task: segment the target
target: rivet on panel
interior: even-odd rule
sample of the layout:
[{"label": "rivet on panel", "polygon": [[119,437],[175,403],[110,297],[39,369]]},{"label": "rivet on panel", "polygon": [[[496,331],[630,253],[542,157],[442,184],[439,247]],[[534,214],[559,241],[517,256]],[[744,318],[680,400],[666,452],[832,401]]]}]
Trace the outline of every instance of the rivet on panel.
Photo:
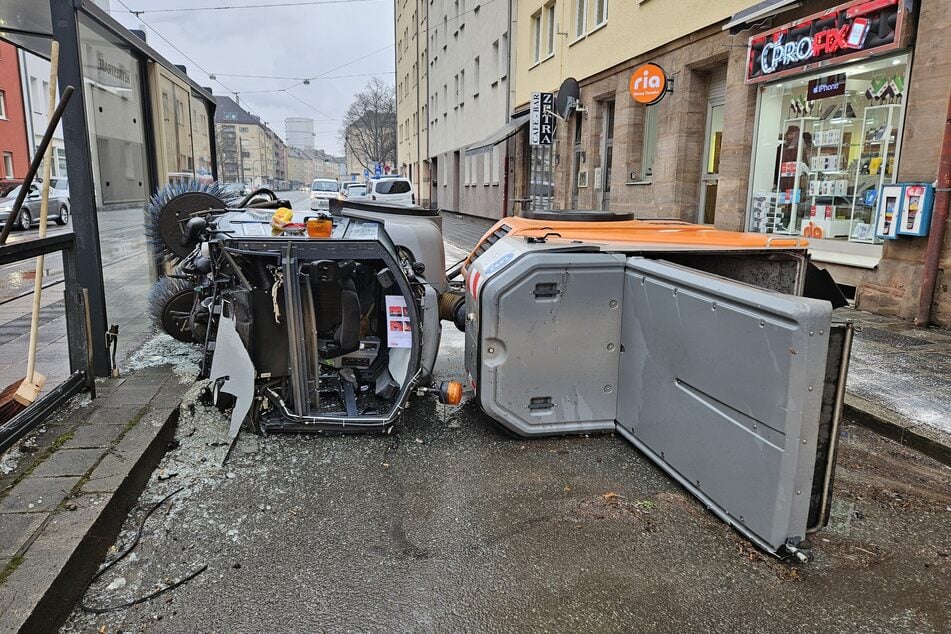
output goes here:
[{"label": "rivet on panel", "polygon": [[802,441],[801,441],[803,445],[806,445],[807,444],[807,440],[806,439],[802,439]]},{"label": "rivet on panel", "polygon": [[762,319],[759,323],[759,324],[761,328],[765,327],[765,321],[763,320]]},{"label": "rivet on panel", "polygon": [[801,490],[797,490],[796,493],[797,495],[801,495]]},{"label": "rivet on panel", "polygon": [[814,331],[809,331],[809,336],[814,336]]},{"label": "rivet on panel", "polygon": [[495,351],[496,350],[492,347],[489,347],[487,350],[487,351],[489,354],[493,354]]},{"label": "rivet on panel", "polygon": [[612,343],[608,343],[610,344],[607,344],[606,349],[609,351],[614,351],[616,346]]},{"label": "rivet on panel", "polygon": [[611,393],[613,390],[613,386],[609,385],[605,385],[603,389],[604,392],[607,393]]},{"label": "rivet on panel", "polygon": [[808,391],[812,392],[814,388],[813,386],[809,386],[808,389]]},{"label": "rivet on panel", "polygon": [[713,302],[711,306],[711,310],[715,311],[717,308],[717,303],[715,302]]},{"label": "rivet on panel", "polygon": [[618,305],[618,301],[616,300],[611,300],[609,303],[609,307],[612,308],[612,309],[617,307]]}]

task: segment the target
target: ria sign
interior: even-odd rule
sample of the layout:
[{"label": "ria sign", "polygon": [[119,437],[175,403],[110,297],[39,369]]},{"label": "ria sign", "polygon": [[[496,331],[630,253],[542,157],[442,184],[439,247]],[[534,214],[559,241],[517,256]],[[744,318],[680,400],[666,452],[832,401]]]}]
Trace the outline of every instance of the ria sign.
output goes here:
[{"label": "ria sign", "polygon": [[898,0],[853,0],[853,1],[753,37],[749,41],[747,83],[753,83],[811,68],[840,63],[858,56],[866,56],[898,48],[902,44],[900,36],[905,12]]},{"label": "ria sign", "polygon": [[663,68],[653,63],[645,63],[634,70],[629,81],[629,91],[636,102],[646,105],[652,105],[658,103],[668,91],[668,79]]}]

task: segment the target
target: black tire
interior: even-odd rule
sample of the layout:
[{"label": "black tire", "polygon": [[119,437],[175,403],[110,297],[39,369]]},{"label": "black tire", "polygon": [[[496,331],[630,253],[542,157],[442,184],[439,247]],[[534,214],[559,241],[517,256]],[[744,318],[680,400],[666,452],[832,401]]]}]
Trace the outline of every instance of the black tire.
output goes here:
[{"label": "black tire", "polygon": [[185,280],[168,277],[163,277],[157,281],[150,292],[149,301],[149,311],[155,325],[174,338],[183,342],[192,343],[196,342],[196,336],[189,326],[191,314],[195,299],[195,288]]},{"label": "black tire", "polygon": [[18,229],[24,231],[29,230],[32,226],[32,217],[28,209],[22,208],[17,219],[17,225]]},{"label": "black tire", "polygon": [[62,226],[66,225],[69,220],[69,208],[65,204],[60,207],[59,214],[55,220],[56,224]]}]

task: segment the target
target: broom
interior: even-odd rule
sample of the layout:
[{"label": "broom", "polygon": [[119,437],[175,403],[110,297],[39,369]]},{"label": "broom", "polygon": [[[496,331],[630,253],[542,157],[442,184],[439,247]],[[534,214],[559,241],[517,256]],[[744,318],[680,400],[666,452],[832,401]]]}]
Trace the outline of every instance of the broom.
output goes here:
[{"label": "broom", "polygon": [[[46,377],[35,371],[35,367],[44,265],[44,255],[40,254],[36,259],[34,288],[27,371],[24,379],[9,386],[0,394],[0,423],[6,422],[35,401],[46,382]],[[43,175],[41,194],[39,237],[45,239],[47,232],[48,209],[52,156],[52,146],[47,146],[44,156]],[[56,87],[58,67],[58,43],[54,40],[52,44],[50,61],[49,108],[48,112],[52,113],[56,107]],[[24,183],[23,188],[29,188],[30,183]]]}]

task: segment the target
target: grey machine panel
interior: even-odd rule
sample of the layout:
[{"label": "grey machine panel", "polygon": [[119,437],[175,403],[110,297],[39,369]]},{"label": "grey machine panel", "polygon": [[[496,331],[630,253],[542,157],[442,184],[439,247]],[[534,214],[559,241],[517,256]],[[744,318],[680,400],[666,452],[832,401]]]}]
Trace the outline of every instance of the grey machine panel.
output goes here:
[{"label": "grey machine panel", "polygon": [[615,426],[620,333],[625,257],[617,254],[535,251],[523,254],[484,282],[479,290],[481,333],[477,337],[473,327],[467,341],[468,353],[477,352],[479,398],[483,410],[514,433],[523,436],[613,431]]},{"label": "grey machine panel", "polygon": [[807,533],[832,308],[828,302],[771,292],[662,261],[630,258],[626,270],[617,417],[618,431],[723,519],[761,547],[772,552],[798,544]]}]

